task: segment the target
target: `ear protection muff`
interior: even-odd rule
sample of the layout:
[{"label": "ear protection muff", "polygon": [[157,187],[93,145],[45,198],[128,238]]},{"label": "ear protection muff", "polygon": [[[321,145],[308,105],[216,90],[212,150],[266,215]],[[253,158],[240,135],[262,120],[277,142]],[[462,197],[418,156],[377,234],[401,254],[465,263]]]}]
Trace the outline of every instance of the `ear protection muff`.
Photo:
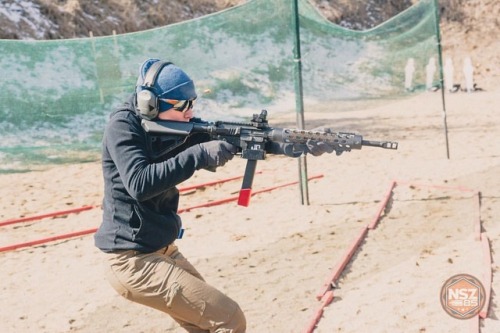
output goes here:
[{"label": "ear protection muff", "polygon": [[158,61],[153,63],[147,71],[144,78],[144,81],[141,87],[142,89],[136,96],[136,107],[142,117],[150,120],[155,118],[159,112],[159,103],[157,94],[154,90],[154,85],[161,70],[172,63],[163,61]]}]

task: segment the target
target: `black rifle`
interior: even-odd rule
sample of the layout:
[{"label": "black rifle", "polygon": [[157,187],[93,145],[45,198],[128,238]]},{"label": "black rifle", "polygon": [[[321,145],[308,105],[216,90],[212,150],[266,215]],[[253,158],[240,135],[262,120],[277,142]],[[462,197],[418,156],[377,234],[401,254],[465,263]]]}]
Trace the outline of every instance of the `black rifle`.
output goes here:
[{"label": "black rifle", "polygon": [[258,160],[264,160],[266,155],[265,146],[267,142],[273,142],[299,144],[305,145],[308,140],[324,142],[333,147],[338,155],[355,149],[360,149],[364,146],[377,147],[387,149],[397,149],[398,142],[363,140],[362,136],[351,133],[279,128],[270,127],[267,120],[267,110],[262,110],[260,114],[254,114],[250,123],[218,121],[210,123],[183,122],[159,120],[153,121],[142,119],[142,126],[146,132],[156,135],[167,135],[176,141],[171,150],[185,142],[188,136],[195,133],[206,133],[214,140],[224,140],[238,147],[242,157],[247,159],[243,182],[238,201],[238,205],[248,206],[250,199],[253,180]]}]

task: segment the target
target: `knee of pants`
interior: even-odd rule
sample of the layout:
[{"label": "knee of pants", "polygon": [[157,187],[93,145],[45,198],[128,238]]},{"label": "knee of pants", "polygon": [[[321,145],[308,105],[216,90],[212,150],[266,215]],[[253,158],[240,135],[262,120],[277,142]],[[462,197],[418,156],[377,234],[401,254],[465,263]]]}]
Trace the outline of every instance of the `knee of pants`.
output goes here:
[{"label": "knee of pants", "polygon": [[240,307],[237,305],[236,309],[233,315],[230,319],[227,325],[228,329],[224,329],[220,331],[215,331],[218,333],[242,333],[246,332],[246,319],[244,314]]}]

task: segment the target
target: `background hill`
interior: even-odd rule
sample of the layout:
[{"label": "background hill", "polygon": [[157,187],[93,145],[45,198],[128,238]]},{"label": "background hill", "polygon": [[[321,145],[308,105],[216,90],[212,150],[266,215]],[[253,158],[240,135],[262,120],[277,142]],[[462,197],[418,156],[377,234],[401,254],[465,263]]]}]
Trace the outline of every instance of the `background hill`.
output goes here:
[{"label": "background hill", "polygon": [[[46,0],[1,0],[0,5],[0,19],[2,23],[0,30],[0,39],[59,39],[88,37],[91,31],[94,36],[112,35],[113,31],[117,33],[125,33],[149,29],[203,16],[246,2],[246,0],[171,0],[167,1],[149,0],[105,0],[101,1],[79,0],[62,0],[58,1]],[[464,57],[471,56],[474,65],[478,84],[484,88],[494,85],[500,76],[500,40],[498,36],[500,29],[500,2],[496,0],[440,0],[442,44],[444,56],[452,58],[456,68],[460,67]],[[386,0],[353,1],[349,0],[311,0],[329,21],[351,29],[360,30],[372,28],[412,5],[416,0],[404,0],[398,1]]]}]

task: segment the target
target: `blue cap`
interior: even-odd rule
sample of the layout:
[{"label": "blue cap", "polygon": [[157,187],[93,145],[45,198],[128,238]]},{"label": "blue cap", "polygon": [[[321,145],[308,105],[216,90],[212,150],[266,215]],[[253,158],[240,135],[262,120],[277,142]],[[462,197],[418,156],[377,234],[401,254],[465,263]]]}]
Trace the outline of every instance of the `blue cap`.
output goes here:
[{"label": "blue cap", "polygon": [[[188,100],[193,100],[197,98],[194,84],[190,77],[180,68],[173,64],[168,64],[161,69],[153,86],[148,88],[153,91],[156,96],[161,99]],[[149,68],[156,62],[161,61],[158,59],[148,59],[140,66],[140,73],[137,82],[137,87],[136,92],[146,89],[144,86],[144,79]],[[159,111],[161,112],[171,108],[173,106],[161,100],[159,102]]]}]

